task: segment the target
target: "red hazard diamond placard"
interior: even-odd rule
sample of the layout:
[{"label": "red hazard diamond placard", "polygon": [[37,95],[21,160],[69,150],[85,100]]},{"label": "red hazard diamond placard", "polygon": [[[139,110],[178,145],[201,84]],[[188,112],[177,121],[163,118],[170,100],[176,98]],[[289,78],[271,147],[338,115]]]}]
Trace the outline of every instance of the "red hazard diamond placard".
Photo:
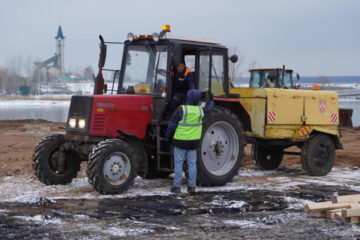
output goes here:
[{"label": "red hazard diamond placard", "polygon": [[326,101],[320,101],[319,104],[319,110],[321,113],[325,113],[326,111]]}]

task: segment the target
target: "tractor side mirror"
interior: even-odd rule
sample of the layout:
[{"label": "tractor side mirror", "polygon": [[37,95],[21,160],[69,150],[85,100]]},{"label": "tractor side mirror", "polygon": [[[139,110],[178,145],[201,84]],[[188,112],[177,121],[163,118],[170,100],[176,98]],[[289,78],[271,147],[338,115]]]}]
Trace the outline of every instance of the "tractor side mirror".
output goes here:
[{"label": "tractor side mirror", "polygon": [[107,85],[107,84],[104,84],[103,93],[107,93],[107,88],[108,90]]},{"label": "tractor side mirror", "polygon": [[300,78],[300,77],[299,73],[296,73],[296,79],[299,80]]},{"label": "tractor side mirror", "polygon": [[233,55],[229,58],[232,63],[236,63],[238,60],[238,56],[237,55]]}]

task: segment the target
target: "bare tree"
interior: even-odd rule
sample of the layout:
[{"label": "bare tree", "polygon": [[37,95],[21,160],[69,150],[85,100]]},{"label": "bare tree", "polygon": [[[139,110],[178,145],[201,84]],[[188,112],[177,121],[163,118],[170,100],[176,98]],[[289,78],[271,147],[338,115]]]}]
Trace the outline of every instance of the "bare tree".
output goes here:
[{"label": "bare tree", "polygon": [[33,75],[33,60],[31,56],[29,55],[24,63],[24,66],[25,76],[27,79],[27,84],[25,85],[30,86],[30,79],[32,79]]},{"label": "bare tree", "polygon": [[259,64],[258,63],[257,61],[253,60],[253,61],[249,63],[249,69],[257,68]]},{"label": "bare tree", "polygon": [[233,48],[229,48],[229,56],[236,55],[238,56],[238,61],[235,63],[230,62],[229,65],[229,76],[231,80],[232,81],[236,81],[236,79],[241,78],[244,72],[243,68],[243,64],[245,59],[242,54],[241,55],[237,47],[231,47]]},{"label": "bare tree", "polygon": [[84,69],[83,74],[86,79],[91,80],[92,80],[94,75],[94,71],[91,65],[90,65]]},{"label": "bare tree", "polygon": [[255,61],[251,61],[249,64],[248,68],[246,68],[245,63],[246,58],[242,55],[237,47],[231,47],[233,48],[229,48],[229,56],[236,55],[238,56],[238,61],[235,63],[229,62],[229,75],[230,81],[234,82],[238,82],[244,75],[248,74],[248,70],[252,68],[254,68],[259,64]]}]

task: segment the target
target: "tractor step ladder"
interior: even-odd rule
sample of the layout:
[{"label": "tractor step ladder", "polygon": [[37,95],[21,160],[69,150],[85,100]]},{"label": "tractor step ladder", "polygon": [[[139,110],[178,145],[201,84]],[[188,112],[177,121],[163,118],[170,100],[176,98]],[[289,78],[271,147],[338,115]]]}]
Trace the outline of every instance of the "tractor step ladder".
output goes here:
[{"label": "tractor step ladder", "polygon": [[[162,122],[160,126],[159,124],[156,128],[156,142],[157,160],[157,169],[159,170],[163,170],[168,171],[173,169],[174,167],[173,154],[173,150],[172,147],[170,152],[164,151],[163,152],[164,146],[164,144],[167,144],[165,136],[162,136],[161,131],[161,125],[167,125],[167,122]],[[170,156],[170,168],[166,168],[162,167],[163,165],[161,164],[162,160],[163,159],[161,158],[165,156]],[[169,161],[167,157],[165,161]]]}]

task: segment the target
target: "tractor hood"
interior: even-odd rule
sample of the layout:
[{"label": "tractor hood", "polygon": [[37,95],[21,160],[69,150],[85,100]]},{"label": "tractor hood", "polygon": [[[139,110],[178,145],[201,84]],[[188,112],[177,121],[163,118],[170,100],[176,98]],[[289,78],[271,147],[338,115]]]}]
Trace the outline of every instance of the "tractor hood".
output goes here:
[{"label": "tractor hood", "polygon": [[[149,95],[120,94],[122,95],[105,95],[83,96],[73,96],[72,99],[68,118],[67,131],[70,132],[82,134],[87,134],[93,136],[115,137],[119,136],[119,131],[134,135],[141,139],[145,137],[147,126],[151,122],[153,109],[153,97]],[[83,118],[85,123],[80,123]],[[74,125],[71,121],[75,121]],[[81,128],[83,124],[86,126]]]},{"label": "tractor hood", "polygon": [[153,97],[149,95],[143,95],[125,94],[123,95],[113,95],[109,96],[105,95],[96,95],[93,97],[92,114],[92,119],[90,127],[90,135],[106,136],[111,137],[115,137],[119,135],[118,131],[122,131],[136,136],[141,139],[145,137],[147,126],[151,122],[153,107]]}]

